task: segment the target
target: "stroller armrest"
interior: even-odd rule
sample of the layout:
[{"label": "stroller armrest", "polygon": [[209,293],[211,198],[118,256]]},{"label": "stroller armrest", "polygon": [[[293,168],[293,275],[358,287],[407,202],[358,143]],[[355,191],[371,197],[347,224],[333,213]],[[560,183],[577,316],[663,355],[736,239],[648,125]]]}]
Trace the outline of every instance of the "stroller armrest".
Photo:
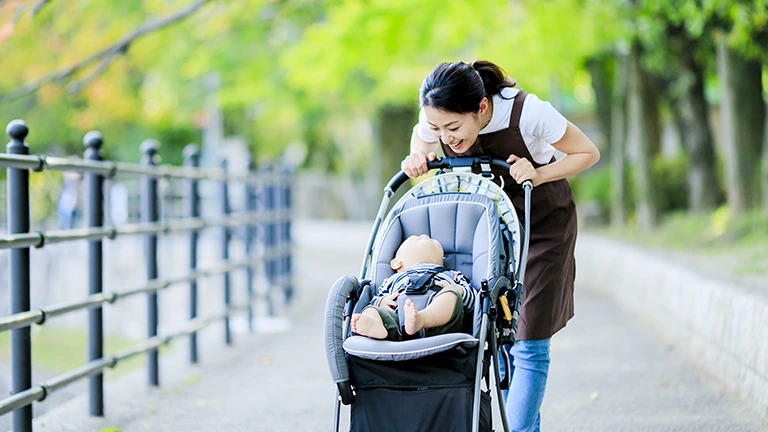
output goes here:
[{"label": "stroller armrest", "polygon": [[386,361],[405,361],[424,357],[460,346],[466,349],[475,347],[479,340],[468,334],[462,333],[448,333],[429,337],[403,341],[397,341],[377,340],[361,336],[352,336],[345,341],[344,346],[345,351],[353,356],[371,360]]},{"label": "stroller armrest", "polygon": [[328,295],[324,320],[324,330],[327,360],[333,381],[337,383],[348,381],[349,377],[349,373],[344,351],[342,347],[344,339],[344,308],[350,294],[358,288],[358,281],[356,277],[347,275],[342,277],[335,282]]}]

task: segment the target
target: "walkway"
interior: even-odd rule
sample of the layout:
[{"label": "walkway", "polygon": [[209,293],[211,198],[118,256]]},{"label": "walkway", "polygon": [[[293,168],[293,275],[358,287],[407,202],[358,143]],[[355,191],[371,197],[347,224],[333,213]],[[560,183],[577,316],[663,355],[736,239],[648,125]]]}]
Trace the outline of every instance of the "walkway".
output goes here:
[{"label": "walkway", "polygon": [[[292,313],[293,321],[285,331],[254,336],[235,334],[236,349],[222,347],[221,328],[209,329],[202,353],[202,367],[187,367],[182,354],[162,365],[160,389],[148,390],[143,369],[126,379],[107,384],[107,418],[87,419],[87,398],[79,398],[37,421],[35,431],[42,432],[118,430],[124,432],[157,431],[328,431],[332,429],[334,389],[327,370],[322,333],[322,319],[326,292],[338,276],[358,273],[369,225],[312,222],[297,225],[298,302]],[[577,315],[553,341],[551,374],[543,409],[543,431],[767,431],[768,425],[723,392],[717,384],[693,368],[675,348],[658,342],[659,338],[625,316],[606,300],[582,290],[576,297]],[[273,330],[280,330],[279,321],[271,322]]]}]

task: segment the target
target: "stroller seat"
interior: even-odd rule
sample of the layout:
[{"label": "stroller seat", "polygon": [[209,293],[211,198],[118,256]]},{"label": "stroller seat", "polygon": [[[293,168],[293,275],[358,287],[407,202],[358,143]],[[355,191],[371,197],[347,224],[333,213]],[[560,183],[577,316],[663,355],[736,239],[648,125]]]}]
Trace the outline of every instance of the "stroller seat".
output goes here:
[{"label": "stroller seat", "polygon": [[499,241],[500,226],[495,201],[483,195],[452,192],[412,198],[408,199],[390,212],[386,228],[377,239],[377,243],[372,258],[371,280],[375,286],[379,286],[385,279],[394,274],[390,262],[402,242],[410,236],[426,234],[440,242],[444,250],[444,267],[461,272],[470,279],[471,285],[478,290],[482,280],[494,278],[507,260]]},{"label": "stroller seat", "polygon": [[[408,199],[390,213],[389,223],[378,240],[372,260],[371,289],[356,303],[355,312],[361,311],[370,301],[375,294],[375,287],[380,286],[386,279],[394,274],[390,262],[401,243],[410,236],[426,234],[440,242],[445,252],[444,267],[463,272],[469,279],[472,286],[478,290],[483,279],[492,279],[496,273],[497,263],[506,261],[490,258],[499,254],[498,235],[499,225],[498,218],[492,216],[496,211],[494,201],[485,196],[460,193],[447,193]],[[372,360],[397,361],[415,359],[451,349],[460,345],[466,349],[476,346],[479,340],[471,334],[455,333],[397,342],[354,336],[347,338],[343,345],[344,351],[349,355]],[[471,320],[467,320],[467,330],[475,334],[479,331],[479,312],[476,308]]]}]

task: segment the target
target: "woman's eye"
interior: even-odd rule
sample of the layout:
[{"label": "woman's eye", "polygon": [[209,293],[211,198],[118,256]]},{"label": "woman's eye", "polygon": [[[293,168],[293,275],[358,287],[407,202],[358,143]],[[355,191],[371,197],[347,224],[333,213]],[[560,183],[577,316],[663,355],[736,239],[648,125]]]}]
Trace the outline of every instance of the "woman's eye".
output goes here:
[{"label": "woman's eye", "polygon": [[458,130],[460,128],[458,127],[456,128],[451,128],[448,130],[453,131],[454,131],[454,132]]}]

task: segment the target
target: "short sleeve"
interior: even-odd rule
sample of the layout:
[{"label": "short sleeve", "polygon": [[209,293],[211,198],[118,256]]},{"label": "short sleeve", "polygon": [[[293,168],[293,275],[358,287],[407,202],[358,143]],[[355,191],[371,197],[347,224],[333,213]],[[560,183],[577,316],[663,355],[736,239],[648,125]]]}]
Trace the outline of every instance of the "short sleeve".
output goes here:
[{"label": "short sleeve", "polygon": [[470,284],[469,284],[467,279],[462,273],[457,271],[453,271],[452,278],[454,282],[455,283],[461,286],[466,289],[473,289]]},{"label": "short sleeve", "polygon": [[414,127],[414,131],[421,140],[428,143],[435,143],[439,141],[438,138],[432,135],[429,125],[427,122],[425,114],[422,107],[419,112],[419,120],[418,124]]},{"label": "short sleeve", "polygon": [[526,98],[521,115],[520,124],[521,133],[525,137],[539,138],[549,145],[558,142],[564,136],[568,123],[567,119],[548,102],[542,101],[534,94],[529,94]]},{"label": "short sleeve", "polygon": [[391,293],[392,286],[395,282],[399,274],[396,273],[384,280],[378,289],[376,295],[372,299],[369,304],[372,306],[379,306],[383,297]]}]

